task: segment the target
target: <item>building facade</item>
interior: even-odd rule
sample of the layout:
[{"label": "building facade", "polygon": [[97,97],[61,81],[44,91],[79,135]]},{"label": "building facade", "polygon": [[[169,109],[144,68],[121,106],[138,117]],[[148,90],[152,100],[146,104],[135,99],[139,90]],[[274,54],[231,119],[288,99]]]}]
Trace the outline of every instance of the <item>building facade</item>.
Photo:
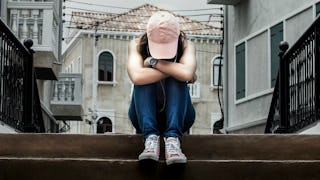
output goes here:
[{"label": "building facade", "polygon": [[263,133],[266,123],[268,115],[279,66],[279,60],[278,56],[279,50],[279,42],[286,41],[292,46],[312,23],[315,19],[320,9],[320,4],[318,0],[295,1],[287,0],[283,0],[279,1],[275,0],[262,1],[248,0],[208,0],[208,4],[225,4],[224,41],[225,56],[224,76],[225,82],[224,86],[225,118],[224,126],[227,132],[232,133]]},{"label": "building facade", "polygon": [[[73,12],[73,18],[71,26],[76,29],[76,33],[69,33],[73,34],[71,39],[65,39],[69,42],[66,49],[63,54],[63,60],[62,69],[65,74],[77,76],[81,76],[81,94],[82,110],[81,121],[70,121],[71,133],[103,133],[107,132],[131,134],[136,133],[127,115],[129,106],[131,99],[131,93],[133,86],[127,74],[126,66],[126,62],[128,58],[128,46],[130,41],[143,33],[148,19],[152,13],[161,9],[149,4],[146,4],[122,14],[113,17],[109,15],[85,12]],[[194,125],[190,131],[193,134],[212,134],[213,123],[221,118],[221,114],[218,99],[217,92],[222,93],[222,87],[218,88],[218,71],[221,59],[220,48],[221,35],[219,30],[215,30],[213,27],[191,20],[186,17],[177,15],[182,25],[182,29],[187,35],[188,39],[194,42],[196,49],[198,81],[194,84],[190,85],[190,91],[193,103],[196,109],[196,120]],[[100,21],[97,25],[93,20]]]}]

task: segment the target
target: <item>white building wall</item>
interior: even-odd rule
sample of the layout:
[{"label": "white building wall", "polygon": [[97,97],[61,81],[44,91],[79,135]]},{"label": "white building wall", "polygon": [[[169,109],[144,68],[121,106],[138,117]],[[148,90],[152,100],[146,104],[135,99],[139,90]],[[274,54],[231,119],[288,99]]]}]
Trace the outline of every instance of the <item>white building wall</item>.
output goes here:
[{"label": "white building wall", "polygon": [[[273,90],[271,86],[270,68],[270,28],[278,23],[283,22],[284,31],[283,35],[284,39],[291,45],[296,41],[311,24],[315,18],[315,4],[320,1],[316,0],[295,1],[289,0],[270,0],[266,1],[248,0],[241,0],[239,4],[227,7],[227,32],[225,41],[227,41],[227,58],[225,62],[228,74],[228,78],[227,82],[228,90],[224,91],[228,101],[226,102],[227,112],[226,126],[227,131],[235,131],[253,126],[261,125],[266,122],[269,111]],[[235,46],[246,42],[246,95],[243,99],[236,100],[235,95],[236,84],[235,79]],[[250,133],[250,130],[246,132]]]},{"label": "white building wall", "polygon": [[14,129],[2,123],[0,125],[0,133],[17,133]]}]

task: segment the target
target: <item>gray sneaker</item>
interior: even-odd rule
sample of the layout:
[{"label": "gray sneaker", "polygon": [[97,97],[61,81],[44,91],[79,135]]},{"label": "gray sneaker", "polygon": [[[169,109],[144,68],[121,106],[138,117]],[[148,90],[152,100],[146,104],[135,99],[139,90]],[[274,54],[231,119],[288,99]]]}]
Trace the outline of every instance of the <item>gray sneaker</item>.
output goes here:
[{"label": "gray sneaker", "polygon": [[167,137],[169,138],[164,138],[165,144],[165,150],[166,164],[169,165],[176,163],[185,163],[187,162],[187,158],[186,157],[182,152],[180,146],[180,142],[178,138],[176,137]]},{"label": "gray sneaker", "polygon": [[145,141],[145,148],[143,152],[139,155],[138,159],[141,160],[145,160],[150,159],[156,161],[158,161],[159,160],[160,148],[159,136],[155,135],[150,135]]}]

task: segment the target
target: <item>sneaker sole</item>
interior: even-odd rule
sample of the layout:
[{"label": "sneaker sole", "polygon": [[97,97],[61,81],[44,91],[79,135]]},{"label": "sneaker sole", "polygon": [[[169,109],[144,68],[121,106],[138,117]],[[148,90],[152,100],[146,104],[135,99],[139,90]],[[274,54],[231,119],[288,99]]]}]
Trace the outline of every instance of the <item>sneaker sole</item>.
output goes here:
[{"label": "sneaker sole", "polygon": [[138,158],[139,161],[144,160],[150,160],[159,161],[159,157],[152,155],[140,155]]},{"label": "sneaker sole", "polygon": [[187,159],[176,158],[173,158],[166,160],[166,164],[168,165],[175,164],[179,164],[177,163],[182,164],[183,164],[187,163]]}]

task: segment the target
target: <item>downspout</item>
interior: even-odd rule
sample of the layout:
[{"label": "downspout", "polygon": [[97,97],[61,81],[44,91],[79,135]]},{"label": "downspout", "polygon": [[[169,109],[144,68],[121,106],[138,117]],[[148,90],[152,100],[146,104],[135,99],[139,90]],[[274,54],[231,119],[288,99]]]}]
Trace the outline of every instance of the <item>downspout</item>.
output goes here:
[{"label": "downspout", "polygon": [[99,23],[97,20],[95,23],[95,29],[93,37],[93,62],[92,71],[93,69],[92,78],[92,116],[93,130],[93,134],[96,134],[97,132],[97,122],[98,118],[97,111],[97,95],[98,77],[98,63],[97,50],[98,40],[99,36],[97,32],[98,31]]},{"label": "downspout", "polygon": [[223,93],[224,111],[224,129],[227,129],[228,127],[228,88],[228,49],[228,5],[224,5],[224,15],[223,34],[224,32],[223,39],[223,46],[224,52],[223,50],[224,64],[224,74],[223,89]]},{"label": "downspout", "polygon": [[63,12],[62,7],[63,5],[62,0],[59,0],[59,6],[58,4],[59,8],[58,12],[59,14],[59,30],[58,39],[59,37],[58,44],[59,42],[58,49],[58,56],[59,68],[58,72],[61,72],[62,70],[62,46],[63,30],[63,14],[62,16]]}]

